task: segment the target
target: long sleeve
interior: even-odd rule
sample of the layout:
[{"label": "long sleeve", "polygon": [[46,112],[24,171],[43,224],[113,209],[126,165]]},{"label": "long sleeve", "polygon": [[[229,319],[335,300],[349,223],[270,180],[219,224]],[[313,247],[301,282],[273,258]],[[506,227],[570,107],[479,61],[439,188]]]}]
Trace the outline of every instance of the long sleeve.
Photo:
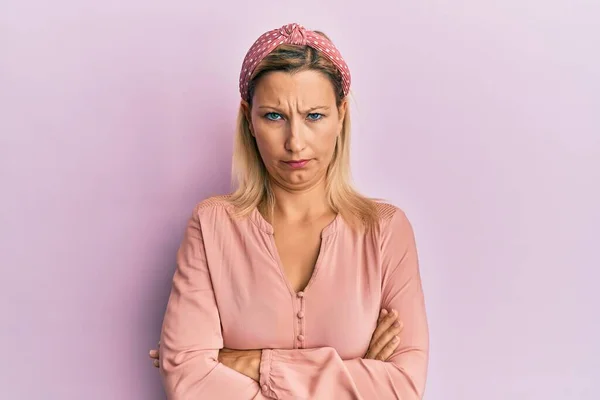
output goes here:
[{"label": "long sleeve", "polygon": [[177,255],[177,267],[173,279],[172,287],[161,331],[160,361],[163,384],[168,400],[229,399],[264,399],[259,389],[258,382],[218,362],[218,353],[223,344],[219,315],[206,259],[197,207],[189,222],[183,240]]},{"label": "long sleeve", "polygon": [[404,328],[400,335],[401,343],[389,360],[385,361],[357,359],[342,360],[333,347],[326,347],[313,349],[273,350],[262,350],[260,383],[264,394],[274,399],[393,399],[412,400],[421,399],[424,393],[428,362],[429,334],[415,242],[412,227],[402,210],[397,210],[382,226],[382,238],[381,245],[383,268],[382,295],[382,307],[397,309]]}]

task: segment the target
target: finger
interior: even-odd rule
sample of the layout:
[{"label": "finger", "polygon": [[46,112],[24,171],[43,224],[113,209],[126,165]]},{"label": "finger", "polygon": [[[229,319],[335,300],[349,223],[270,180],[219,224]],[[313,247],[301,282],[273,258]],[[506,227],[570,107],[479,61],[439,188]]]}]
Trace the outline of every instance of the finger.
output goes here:
[{"label": "finger", "polygon": [[393,327],[383,335],[381,336],[379,340],[372,343],[368,350],[368,351],[364,358],[367,359],[378,359],[377,357],[383,350],[393,339],[399,332],[400,328]]},{"label": "finger", "polygon": [[161,342],[159,339],[157,346],[160,347],[161,343]]},{"label": "finger", "polygon": [[150,358],[157,359],[159,356],[158,350],[156,349],[151,349],[149,352],[149,354]]},{"label": "finger", "polygon": [[373,334],[372,338],[371,343],[373,343],[378,340],[383,333],[389,329],[398,318],[398,314],[396,310],[392,309],[383,319],[377,326]]},{"label": "finger", "polygon": [[398,335],[402,329],[402,325],[400,321],[395,321],[386,331],[381,334],[377,340],[373,340],[368,352],[365,358],[370,359],[375,359],[376,357],[383,349],[389,342],[393,340],[394,336]]},{"label": "finger", "polygon": [[153,363],[153,365],[157,368],[159,368],[159,362],[158,360],[154,360]]},{"label": "finger", "polygon": [[400,344],[400,339],[398,335],[395,335],[388,343],[388,344],[384,346],[380,353],[375,357],[376,360],[385,361],[387,361]]},{"label": "finger", "polygon": [[382,309],[380,312],[378,320],[378,323],[381,322],[388,313],[389,312],[385,309]]}]

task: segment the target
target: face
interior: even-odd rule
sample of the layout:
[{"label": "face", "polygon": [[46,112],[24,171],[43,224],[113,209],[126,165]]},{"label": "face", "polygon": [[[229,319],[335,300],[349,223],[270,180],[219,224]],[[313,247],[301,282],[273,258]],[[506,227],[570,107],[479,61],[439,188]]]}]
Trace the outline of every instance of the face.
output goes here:
[{"label": "face", "polygon": [[245,105],[246,115],[250,122],[251,130],[266,168],[274,182],[285,189],[298,190],[306,189],[323,182],[334,152],[337,138],[341,132],[347,104],[345,100],[338,109],[333,86],[326,76],[315,70],[306,70],[292,74],[281,71],[270,72],[263,76],[256,85],[251,110]]}]

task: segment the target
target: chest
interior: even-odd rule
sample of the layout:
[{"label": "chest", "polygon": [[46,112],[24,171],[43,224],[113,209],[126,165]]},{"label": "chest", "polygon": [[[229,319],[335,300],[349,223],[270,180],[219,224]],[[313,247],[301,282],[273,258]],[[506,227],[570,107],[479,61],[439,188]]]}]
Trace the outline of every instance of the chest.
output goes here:
[{"label": "chest", "polygon": [[238,349],[278,348],[283,349],[332,346],[344,359],[362,356],[366,350],[375,326],[381,302],[381,264],[376,251],[378,247],[369,241],[339,233],[321,237],[317,231],[278,229],[285,234],[268,235],[257,231],[240,235],[241,241],[232,241],[230,237],[212,237],[205,247],[224,249],[208,259],[221,323],[224,347]]},{"label": "chest", "polygon": [[294,293],[301,291],[307,286],[311,279],[320,253],[322,241],[320,228],[285,226],[278,226],[274,239],[276,256],[280,268],[285,279]]}]

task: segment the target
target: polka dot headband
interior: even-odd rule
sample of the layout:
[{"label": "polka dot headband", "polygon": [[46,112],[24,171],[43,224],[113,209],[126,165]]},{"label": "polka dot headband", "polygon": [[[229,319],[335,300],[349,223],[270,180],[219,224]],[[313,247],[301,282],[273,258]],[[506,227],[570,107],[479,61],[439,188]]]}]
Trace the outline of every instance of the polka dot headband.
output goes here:
[{"label": "polka dot headband", "polygon": [[280,45],[287,44],[305,46],[309,46],[317,50],[332,62],[340,72],[342,76],[342,83],[344,95],[348,95],[351,79],[349,68],[340,53],[331,41],[319,34],[309,30],[298,24],[292,23],[277,29],[266,32],[257,39],[247,53],[243,62],[240,75],[239,86],[240,94],[244,100],[249,101],[248,94],[248,86],[253,72],[258,63]]}]

